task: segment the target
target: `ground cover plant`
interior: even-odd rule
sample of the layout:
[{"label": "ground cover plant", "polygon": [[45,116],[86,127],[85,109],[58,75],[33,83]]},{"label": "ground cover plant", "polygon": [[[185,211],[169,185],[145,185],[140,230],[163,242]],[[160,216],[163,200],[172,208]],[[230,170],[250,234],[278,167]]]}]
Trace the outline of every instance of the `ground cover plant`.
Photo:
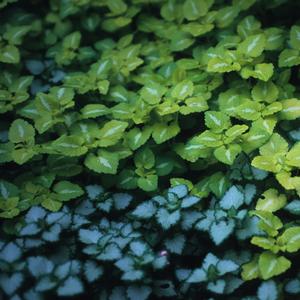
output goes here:
[{"label": "ground cover plant", "polygon": [[299,255],[300,245],[300,121],[300,31],[299,2],[288,0],[56,0],[0,0],[0,287],[0,298],[16,300],[71,299],[128,300],[167,299],[217,299],[268,300],[295,299],[300,295]]}]

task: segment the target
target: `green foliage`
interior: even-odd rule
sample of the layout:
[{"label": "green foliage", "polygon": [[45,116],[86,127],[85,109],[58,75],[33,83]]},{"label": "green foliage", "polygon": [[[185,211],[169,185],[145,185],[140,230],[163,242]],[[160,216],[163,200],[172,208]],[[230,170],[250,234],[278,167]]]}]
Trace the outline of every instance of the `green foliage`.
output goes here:
[{"label": "green foliage", "polygon": [[0,0],[0,237],[0,298],[16,300],[76,297],[106,300],[186,299],[206,299],[277,300],[300,294],[300,277],[295,275],[298,267],[297,258],[300,248],[300,226],[297,218],[300,214],[300,134],[299,130],[300,104],[300,35],[299,2],[290,0],[111,0],[46,0]]}]

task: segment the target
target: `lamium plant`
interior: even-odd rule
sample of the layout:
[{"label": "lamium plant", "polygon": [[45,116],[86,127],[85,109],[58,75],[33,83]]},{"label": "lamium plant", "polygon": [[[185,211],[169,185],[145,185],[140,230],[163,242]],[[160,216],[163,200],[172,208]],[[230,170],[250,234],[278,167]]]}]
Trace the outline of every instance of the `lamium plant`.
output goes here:
[{"label": "lamium plant", "polygon": [[218,300],[269,300],[296,299],[300,294],[299,256],[300,246],[300,121],[300,34],[299,1],[284,0],[46,0],[0,0],[0,298],[14,300],[80,299],[111,300],[195,299]]}]

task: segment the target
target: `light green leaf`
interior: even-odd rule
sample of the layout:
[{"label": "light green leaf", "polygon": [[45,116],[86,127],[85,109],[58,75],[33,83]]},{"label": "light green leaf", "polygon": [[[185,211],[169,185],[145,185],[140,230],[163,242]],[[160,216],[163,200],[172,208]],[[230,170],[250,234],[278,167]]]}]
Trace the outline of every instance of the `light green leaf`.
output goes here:
[{"label": "light green leaf", "polygon": [[243,119],[252,121],[256,120],[260,117],[261,113],[260,112],[262,108],[262,106],[260,103],[254,102],[250,100],[245,100],[243,103],[236,108],[236,111],[239,117],[240,117]]},{"label": "light green leaf", "polygon": [[179,127],[177,122],[176,121],[169,124],[161,123],[156,123],[156,124],[152,126],[152,136],[154,140],[157,144],[160,144],[176,136],[180,131],[180,127]]},{"label": "light green leaf", "polygon": [[254,86],[254,87],[251,92],[251,94],[254,100],[259,102],[262,101],[269,103],[271,103],[277,100],[279,92],[279,91],[276,85],[271,81],[266,82],[260,81]]},{"label": "light green leaf", "polygon": [[274,68],[273,64],[269,63],[256,64],[254,70],[248,66],[243,68],[241,71],[241,74],[242,78],[247,79],[250,77],[256,78],[263,81],[267,81],[271,78],[273,74]]},{"label": "light green leaf", "polygon": [[281,101],[282,107],[282,109],[279,115],[282,120],[294,120],[300,117],[300,100],[299,100],[295,98],[290,98],[292,99],[286,99]]},{"label": "light green leaf", "polygon": [[290,67],[295,66],[300,64],[300,51],[296,49],[286,49],[282,51],[279,56],[279,60],[278,63],[279,67]]},{"label": "light green leaf", "polygon": [[170,50],[176,52],[182,51],[183,50],[189,47],[193,44],[195,40],[192,38],[190,34],[178,31],[173,34],[172,37],[170,45]]},{"label": "light green leaf", "polygon": [[252,35],[246,38],[238,47],[238,51],[243,54],[250,57],[257,57],[261,55],[265,47],[266,43],[266,39],[264,35],[265,34],[255,34],[257,35]]},{"label": "light green leaf", "polygon": [[99,132],[98,139],[99,137],[99,143],[98,143],[100,147],[104,147],[111,146],[117,143],[122,137],[124,132],[128,125],[128,124],[129,123],[121,121],[113,120],[108,122],[103,126]]},{"label": "light green leaf", "polygon": [[52,199],[48,198],[42,202],[41,205],[45,208],[53,212],[59,211],[63,204],[62,203],[62,202],[54,200]]},{"label": "light green leaf", "polygon": [[258,257],[254,257],[251,261],[247,263],[242,266],[242,271],[241,275],[243,280],[247,281],[255,279],[259,277],[259,276]]},{"label": "light green leaf", "polygon": [[37,154],[33,148],[21,148],[19,149],[14,149],[11,154],[12,159],[17,163],[19,164],[23,164],[29,160],[36,154]]},{"label": "light green leaf", "polygon": [[252,244],[260,247],[266,250],[270,250],[275,253],[276,253],[279,251],[279,247],[275,245],[275,241],[276,242],[274,238],[266,237],[264,237],[256,236],[252,238],[251,241]]},{"label": "light green leaf", "polygon": [[183,100],[189,96],[192,96],[194,90],[194,86],[192,81],[188,80],[184,80],[176,85],[173,89],[171,95],[174,98],[179,100]]},{"label": "light green leaf", "polygon": [[225,114],[223,112],[217,111],[206,111],[205,114],[205,125],[209,128],[214,132],[219,133],[228,128],[231,126],[230,118]]},{"label": "light green leaf", "polygon": [[286,205],[287,199],[285,195],[283,194],[279,194],[277,190],[275,189],[268,189],[262,194],[262,198],[259,198],[256,205],[255,209],[263,211],[274,212],[282,208]]},{"label": "light green leaf", "polygon": [[293,145],[293,146],[287,154],[286,157],[286,164],[289,164],[287,165],[292,166],[300,168],[300,144],[299,142]]},{"label": "light green leaf", "polygon": [[184,115],[191,114],[189,113],[201,112],[206,110],[209,108],[207,102],[206,97],[202,96],[197,96],[188,98],[186,99],[185,104],[187,106],[181,106],[180,109],[180,113]]},{"label": "light green leaf", "polygon": [[214,57],[208,61],[207,68],[207,72],[212,72],[223,73],[227,72],[238,71],[241,69],[241,65],[233,60],[229,58],[226,58]]},{"label": "light green leaf", "polygon": [[99,150],[97,153],[97,157],[95,154],[89,153],[86,158],[84,162],[85,166],[90,169],[98,173],[111,174],[116,174],[119,162],[119,158],[118,154],[104,150]]},{"label": "light green leaf", "polygon": [[293,226],[295,227],[291,227],[285,230],[282,235],[278,238],[278,241],[279,245],[285,245],[283,246],[284,248],[282,249],[286,249],[287,252],[297,252],[300,248],[300,226]]},{"label": "light green leaf", "polygon": [[231,144],[233,145],[229,145],[227,148],[224,146],[222,146],[214,150],[214,156],[220,161],[226,164],[231,165],[232,165],[236,157],[242,150],[240,146],[236,144]]},{"label": "light green leaf", "polygon": [[203,158],[208,157],[211,151],[208,147],[203,144],[200,137],[196,136],[188,141],[186,144],[181,143],[176,145],[175,148],[176,153],[179,155],[184,159],[188,161],[193,162],[197,161],[199,158]]},{"label": "light green leaf", "polygon": [[203,0],[186,0],[183,5],[183,14],[186,19],[192,21],[190,20],[195,20],[202,16],[206,15],[207,11],[208,13],[208,8],[207,1]]},{"label": "light green leaf", "polygon": [[292,47],[293,48],[299,50],[300,48],[300,26],[296,25],[295,25],[291,27],[290,34],[290,43]]},{"label": "light green leaf", "polygon": [[258,227],[264,231],[269,235],[273,237],[277,235],[278,234],[278,230],[282,228],[284,226],[283,225],[280,219],[272,213],[268,211],[260,211],[256,210],[254,211],[250,211],[250,216],[254,215],[260,218],[260,223],[259,221]]},{"label": "light green leaf", "polygon": [[286,34],[285,31],[280,28],[272,27],[265,30],[264,29],[264,33],[266,37],[266,43],[265,50],[274,50],[281,49],[284,43]]},{"label": "light green leaf", "polygon": [[60,181],[54,185],[53,189],[57,194],[59,200],[62,201],[67,201],[72,199],[77,198],[84,194],[84,192],[82,188],[79,185],[71,183],[72,182],[66,181]]},{"label": "light green leaf", "polygon": [[148,192],[153,191],[155,191],[157,189],[158,181],[158,176],[156,175],[148,175],[148,176],[141,178],[139,178],[137,182],[138,186],[139,187],[143,190]]},{"label": "light green leaf", "polygon": [[19,63],[20,59],[20,54],[18,48],[12,45],[8,45],[2,48],[1,47],[0,56],[0,62],[6,63],[15,64]]},{"label": "light green leaf", "polygon": [[141,89],[141,97],[148,103],[154,105],[154,104],[158,104],[161,100],[162,96],[166,93],[167,89],[158,83],[151,82],[149,83]]},{"label": "light green leaf", "polygon": [[110,110],[105,105],[99,104],[88,104],[85,106],[80,110],[82,119],[94,118],[108,114]]},{"label": "light green leaf", "polygon": [[22,119],[16,119],[11,125],[9,131],[9,140],[14,143],[18,143],[34,141],[35,131],[32,125],[30,124],[26,121]]},{"label": "light green leaf", "polygon": [[137,149],[147,142],[147,141],[150,137],[152,132],[152,128],[148,127],[144,127],[142,130],[136,127],[132,129],[126,134],[126,140],[130,149],[135,150]]},{"label": "light green leaf", "polygon": [[265,252],[260,255],[258,265],[259,263],[259,271],[263,279],[266,280],[285,272],[287,270],[291,267],[291,263],[289,260],[282,256],[278,256],[270,252]]},{"label": "light green leaf", "polygon": [[277,163],[274,157],[261,156],[257,156],[252,160],[251,165],[254,167],[263,170],[275,173],[279,172],[281,168],[280,166],[277,166]]},{"label": "light green leaf", "polygon": [[135,165],[137,168],[142,167],[146,169],[151,169],[155,164],[155,157],[153,152],[150,148],[146,147],[143,148],[137,151],[134,157],[134,161]]},{"label": "light green leaf", "polygon": [[269,157],[273,157],[277,155],[286,154],[288,151],[288,144],[283,137],[278,134],[278,133],[274,133],[266,144],[259,148],[261,149],[259,150],[261,155]]},{"label": "light green leaf", "polygon": [[210,147],[217,147],[222,145],[223,143],[221,139],[222,139],[220,134],[215,133],[208,130],[206,130],[198,136],[198,139],[199,143],[205,146]]},{"label": "light green leaf", "polygon": [[51,146],[54,150],[67,156],[80,156],[84,154],[88,151],[88,149],[84,144],[84,139],[78,136],[62,136],[56,140],[52,142]]},{"label": "light green leaf", "polygon": [[238,137],[242,135],[244,132],[248,130],[248,126],[246,125],[235,125],[233,126],[227,130],[226,130],[225,134],[228,138],[229,141],[233,141],[234,140]]}]

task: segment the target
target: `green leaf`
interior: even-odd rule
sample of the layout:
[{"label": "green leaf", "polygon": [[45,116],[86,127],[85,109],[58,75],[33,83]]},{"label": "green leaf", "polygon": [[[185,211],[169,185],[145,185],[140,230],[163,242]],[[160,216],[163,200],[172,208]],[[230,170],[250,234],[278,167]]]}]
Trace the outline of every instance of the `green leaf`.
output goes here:
[{"label": "green leaf", "polygon": [[250,77],[256,78],[263,81],[267,81],[271,78],[273,74],[274,68],[273,64],[269,63],[262,63],[255,65],[254,71],[251,67],[246,66],[241,70],[241,74],[242,78],[247,79]]},{"label": "green leaf", "polygon": [[206,111],[205,114],[205,125],[213,131],[217,133],[219,133],[228,128],[231,126],[230,118],[225,114],[223,112],[215,111]]},{"label": "green leaf", "polygon": [[11,154],[12,159],[17,163],[19,164],[23,164],[29,160],[36,154],[37,154],[33,148],[22,148],[20,149],[14,149]]},{"label": "green leaf", "polygon": [[109,1],[108,0],[107,5],[110,10],[114,15],[118,15],[122,14],[127,10],[127,6],[125,2],[122,0],[117,0],[113,1]]},{"label": "green leaf", "polygon": [[283,194],[279,194],[277,190],[275,189],[267,189],[262,195],[263,197],[258,199],[255,209],[258,210],[263,211],[274,212],[282,208],[286,205],[287,199],[285,195]]},{"label": "green leaf", "polygon": [[221,134],[214,133],[208,130],[206,130],[198,136],[198,142],[203,145],[209,147],[215,147],[222,146]]},{"label": "green leaf", "polygon": [[0,56],[0,62],[14,64],[16,64],[20,62],[20,54],[18,48],[12,45],[7,45],[1,49]]},{"label": "green leaf", "polygon": [[121,171],[118,177],[118,181],[117,183],[120,188],[129,189],[135,189],[137,186],[137,181],[138,179],[134,171],[132,170],[126,170],[126,169]]},{"label": "green leaf", "polygon": [[285,120],[294,120],[300,117],[300,100],[299,100],[295,98],[290,98],[292,99],[286,99],[281,101],[282,107],[282,109],[280,113],[279,112],[280,119]]},{"label": "green leaf", "polygon": [[10,26],[7,30],[3,36],[8,42],[9,40],[9,44],[14,45],[20,45],[22,44],[22,40],[24,36],[25,35],[30,31],[31,27],[32,26],[23,25],[25,26]]},{"label": "green leaf", "polygon": [[16,119],[11,125],[9,129],[9,140],[14,143],[20,143],[34,141],[35,131],[32,125],[30,124],[26,121],[22,119]]},{"label": "green leaf", "polygon": [[8,143],[0,143],[0,163],[10,162],[12,159],[12,158],[11,154],[14,148],[14,145],[10,142]]},{"label": "green leaf", "polygon": [[195,41],[189,34],[182,32],[178,31],[173,34],[171,39],[170,48],[171,51],[178,52],[190,47],[194,42]]},{"label": "green leaf", "polygon": [[137,168],[142,167],[146,169],[151,169],[155,164],[155,157],[153,152],[150,148],[146,147],[143,148],[137,151],[134,157],[134,161],[135,165]]},{"label": "green leaf", "polygon": [[84,139],[80,137],[76,136],[61,136],[61,137],[51,143],[51,147],[58,152],[64,154],[62,155],[71,156],[80,156],[86,153],[88,150],[86,146],[84,146]]},{"label": "green leaf", "polygon": [[156,124],[152,126],[152,136],[155,142],[158,144],[164,143],[166,141],[174,137],[180,132],[180,128],[177,122],[176,121],[169,124],[161,123],[156,123]]},{"label": "green leaf", "polygon": [[180,109],[180,113],[184,115],[185,115],[197,112],[201,112],[206,110],[209,108],[207,102],[206,97],[205,97],[201,95],[201,96],[190,97],[185,100],[185,106],[181,106]]},{"label": "green leaf", "polygon": [[220,161],[226,164],[231,165],[232,165],[234,161],[237,156],[242,150],[240,146],[236,144],[232,144],[232,145],[227,146],[229,147],[222,146],[214,150],[214,156]]},{"label": "green leaf", "polygon": [[260,111],[262,107],[262,105],[256,102],[254,102],[250,100],[246,100],[243,104],[239,105],[236,110],[237,113],[239,117],[243,118],[243,119],[252,121],[257,120],[260,116]]},{"label": "green leaf", "polygon": [[96,172],[97,173],[112,174],[116,174],[119,162],[119,158],[118,154],[104,150],[99,150],[97,153],[97,157],[95,154],[89,153],[86,158],[84,162],[85,166],[90,169]]},{"label": "green leaf", "polygon": [[144,127],[142,130],[136,127],[132,129],[126,134],[126,140],[128,144],[128,145],[132,150],[136,150],[137,149],[147,142],[147,141],[150,137],[152,132],[152,128],[150,127]]},{"label": "green leaf", "polygon": [[300,64],[300,51],[295,49],[286,49],[282,51],[279,56],[279,60],[278,63],[279,67],[290,67],[295,66]]},{"label": "green leaf", "polygon": [[255,257],[251,261],[247,263],[242,266],[242,271],[241,275],[243,280],[247,281],[255,279],[259,277],[259,272],[258,259],[259,258]]},{"label": "green leaf", "polygon": [[279,247],[275,245],[276,240],[272,238],[271,238],[256,236],[252,238],[251,241],[252,244],[260,247],[266,250],[270,250],[274,253],[276,253],[279,251]]},{"label": "green leaf", "polygon": [[282,228],[284,226],[283,225],[280,219],[276,216],[271,213],[272,212],[266,211],[259,211],[255,210],[257,211],[250,211],[250,216],[254,215],[260,218],[260,223],[259,221],[258,227],[263,230],[269,235],[273,237],[277,235],[278,234],[278,230]]},{"label": "green leaf", "polygon": [[257,101],[264,101],[268,103],[271,103],[277,100],[279,93],[279,91],[276,85],[271,81],[265,82],[259,81],[254,87],[251,92],[251,94],[254,100]]},{"label": "green leaf", "polygon": [[238,51],[243,54],[250,57],[257,57],[261,55],[265,47],[266,43],[266,39],[264,35],[265,34],[255,34],[257,35],[252,35],[246,38],[238,47]]},{"label": "green leaf", "polygon": [[158,181],[158,176],[156,175],[147,175],[146,177],[138,178],[137,182],[138,186],[139,187],[143,190],[147,192],[154,191],[157,189]]},{"label": "green leaf", "polygon": [[63,204],[62,203],[62,202],[50,199],[51,198],[48,198],[42,202],[41,205],[45,208],[53,212],[59,211]]},{"label": "green leaf", "polygon": [[300,26],[295,25],[291,27],[290,34],[290,43],[292,47],[292,48],[297,49],[299,50],[300,48]]},{"label": "green leaf", "polygon": [[222,73],[235,71],[239,71],[241,68],[240,64],[236,62],[230,58],[226,58],[214,57],[208,61],[207,68],[207,72],[213,72]]},{"label": "green leaf", "polygon": [[171,93],[171,96],[176,99],[181,100],[183,100],[189,96],[192,96],[194,90],[194,86],[192,81],[188,80],[184,80],[176,85],[173,89]]},{"label": "green leaf", "polygon": [[282,256],[278,256],[270,252],[265,252],[260,255],[258,263],[259,265],[259,269],[261,276],[264,280],[266,280],[285,272],[287,270],[291,267],[291,263],[289,260]]},{"label": "green leaf", "polygon": [[123,134],[123,133],[128,126],[128,124],[129,123],[121,121],[114,120],[107,122],[100,130],[98,135],[99,141],[98,145],[101,147],[105,147],[114,145],[122,138]]},{"label": "green leaf", "polygon": [[203,144],[201,140],[201,137],[196,136],[188,141],[186,144],[181,143],[176,145],[175,148],[176,153],[182,157],[182,158],[191,162],[196,162],[199,158],[203,158],[208,157],[211,151],[208,147]]},{"label": "green leaf", "polygon": [[278,238],[278,241],[279,245],[283,245],[284,248],[283,249],[288,252],[297,252],[300,248],[300,226],[293,226],[295,227],[291,227],[285,230],[282,235]]},{"label": "green leaf", "polygon": [[204,0],[186,0],[183,5],[183,14],[186,19],[192,21],[190,20],[195,20],[205,15],[208,11],[208,6],[206,1]]},{"label": "green leaf", "polygon": [[82,119],[95,118],[100,116],[107,115],[109,112],[109,107],[108,109],[105,105],[99,104],[89,104],[85,106],[80,110]]},{"label": "green leaf", "polygon": [[293,146],[287,154],[285,163],[290,166],[298,167],[299,169],[300,165],[300,144],[299,142],[293,145]]},{"label": "green leaf", "polygon": [[141,97],[148,103],[152,105],[157,104],[161,101],[162,96],[166,93],[167,89],[161,85],[160,84],[153,82],[151,82],[149,83],[141,89]]},{"label": "green leaf", "polygon": [[59,195],[57,195],[59,200],[62,201],[67,201],[72,199],[77,198],[84,194],[84,192],[82,188],[79,185],[71,183],[72,182],[66,181],[60,181],[54,185],[53,190]]}]

